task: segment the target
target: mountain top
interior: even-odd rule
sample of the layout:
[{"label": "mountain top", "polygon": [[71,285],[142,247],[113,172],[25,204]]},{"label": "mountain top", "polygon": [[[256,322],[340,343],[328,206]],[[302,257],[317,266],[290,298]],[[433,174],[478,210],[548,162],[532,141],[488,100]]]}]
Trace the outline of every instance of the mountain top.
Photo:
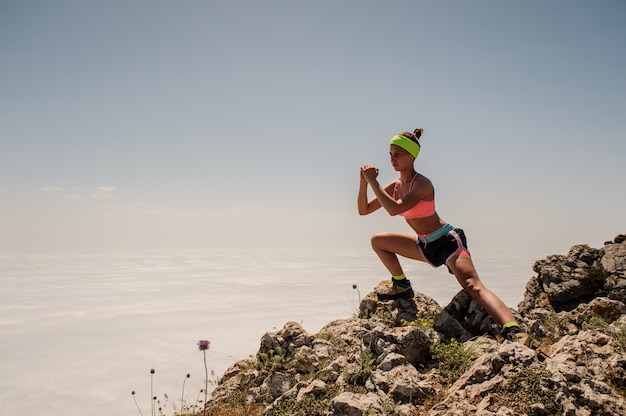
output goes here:
[{"label": "mountain top", "polygon": [[206,408],[209,415],[301,415],[346,416],[377,415],[534,415],[626,415],[626,236],[620,235],[599,249],[577,244],[565,255],[552,255],[535,262],[533,269],[536,274],[527,282],[524,297],[513,314],[536,342],[533,348],[498,338],[499,328],[484,310],[464,292],[459,292],[444,308],[427,295],[416,292],[414,299],[380,302],[374,291],[363,298],[354,317],[332,321],[315,334],[307,333],[297,322],[287,322],[281,330],[263,335],[256,356],[239,361],[229,368],[219,381]]}]

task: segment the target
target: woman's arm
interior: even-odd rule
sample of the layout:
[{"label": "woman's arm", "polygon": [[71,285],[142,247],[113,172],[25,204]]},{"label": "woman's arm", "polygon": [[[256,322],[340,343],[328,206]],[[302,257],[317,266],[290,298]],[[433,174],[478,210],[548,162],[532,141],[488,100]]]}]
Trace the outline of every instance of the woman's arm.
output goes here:
[{"label": "woman's arm", "polygon": [[390,196],[386,191],[379,183],[376,178],[372,178],[367,180],[367,184],[369,184],[373,192],[376,196],[375,201],[378,206],[377,208],[383,207],[389,214],[393,216],[405,211],[405,208],[401,208],[399,203]]},{"label": "woman's arm", "polygon": [[367,190],[368,183],[363,176],[363,174],[361,171],[360,178],[360,182],[357,201],[358,205],[358,213],[361,215],[367,215],[377,210],[382,206],[376,197],[368,201]]},{"label": "woman's arm", "polygon": [[[383,207],[389,211],[385,205],[388,200],[395,204],[395,202],[389,193],[395,185],[395,181],[390,183],[386,188],[382,188],[376,179],[378,173],[378,169],[372,165],[365,165],[361,168],[360,175],[360,183],[358,199],[358,209],[360,215],[367,215]],[[368,201],[367,196],[367,191],[368,183],[375,195],[375,197]]]},{"label": "woman's arm", "polygon": [[371,165],[367,165],[362,168],[361,173],[362,177],[369,185],[376,196],[376,200],[390,215],[395,216],[410,209],[426,196],[428,190],[425,183],[417,183],[409,193],[399,200],[394,200],[388,192],[393,183],[385,188],[382,187],[377,180],[378,170]]}]

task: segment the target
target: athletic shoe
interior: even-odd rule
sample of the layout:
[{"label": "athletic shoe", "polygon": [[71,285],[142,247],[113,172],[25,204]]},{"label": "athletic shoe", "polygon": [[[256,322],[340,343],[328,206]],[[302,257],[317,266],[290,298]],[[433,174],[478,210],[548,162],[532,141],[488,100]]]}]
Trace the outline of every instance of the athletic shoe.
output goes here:
[{"label": "athletic shoe", "polygon": [[538,342],[531,337],[528,333],[522,331],[519,326],[512,326],[505,328],[501,331],[500,335],[504,340],[508,340],[512,342],[517,342],[521,344],[531,348],[535,348],[538,346]]},{"label": "athletic shoe", "polygon": [[410,299],[414,297],[414,293],[411,286],[410,281],[407,279],[398,280],[392,278],[392,284],[390,289],[383,292],[377,292],[378,299],[381,301],[385,301],[399,299]]}]

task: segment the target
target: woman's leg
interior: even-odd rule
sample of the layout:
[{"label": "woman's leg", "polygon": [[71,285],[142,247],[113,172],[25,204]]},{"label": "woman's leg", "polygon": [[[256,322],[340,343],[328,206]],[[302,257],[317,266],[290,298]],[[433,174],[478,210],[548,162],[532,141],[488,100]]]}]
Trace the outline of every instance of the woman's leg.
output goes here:
[{"label": "woman's leg", "polygon": [[392,276],[398,276],[404,274],[397,255],[400,255],[407,258],[424,261],[417,247],[416,240],[416,236],[412,235],[386,232],[388,233],[380,233],[376,234],[371,237],[371,243],[372,247],[380,259]]},{"label": "woman's leg", "polygon": [[485,309],[496,323],[500,325],[516,321],[509,308],[495,294],[485,287],[480,280],[470,257],[466,255],[460,255],[449,260],[447,265],[452,271],[464,290]]}]

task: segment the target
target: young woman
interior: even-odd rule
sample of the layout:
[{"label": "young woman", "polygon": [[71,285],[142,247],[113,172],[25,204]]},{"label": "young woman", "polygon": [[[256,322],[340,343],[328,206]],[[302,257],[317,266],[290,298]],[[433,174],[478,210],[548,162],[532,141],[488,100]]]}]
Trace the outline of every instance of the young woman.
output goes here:
[{"label": "young woman", "polygon": [[[510,310],[497,296],[483,285],[472,262],[463,230],[454,227],[439,217],[435,209],[435,194],[433,185],[429,179],[415,171],[414,162],[421,149],[419,141],[424,129],[418,128],[413,133],[403,132],[393,137],[390,142],[390,160],[393,167],[400,175],[398,179],[383,187],[377,182],[378,170],[375,166],[367,164],[362,166],[360,172],[360,184],[358,196],[358,211],[360,215],[368,215],[382,207],[391,215],[399,215],[405,218],[407,223],[417,235],[386,232],[373,235],[371,239],[372,247],[392,276],[392,288],[390,293],[379,294],[380,299],[413,298],[413,293],[410,282],[405,276],[397,256],[423,261],[437,267],[445,264],[450,272],[454,274],[463,289],[487,311],[495,322],[503,327],[502,335],[509,340],[521,340],[521,331]],[[368,201],[368,184],[375,196]]]}]

